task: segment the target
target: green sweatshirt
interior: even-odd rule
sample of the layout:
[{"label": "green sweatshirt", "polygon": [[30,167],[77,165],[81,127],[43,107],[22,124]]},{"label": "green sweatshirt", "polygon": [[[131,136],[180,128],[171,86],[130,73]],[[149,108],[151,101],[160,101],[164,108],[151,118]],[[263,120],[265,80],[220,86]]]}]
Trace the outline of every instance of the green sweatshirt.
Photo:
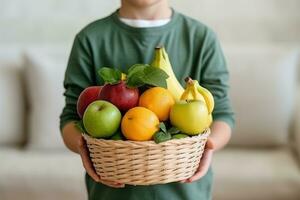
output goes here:
[{"label": "green sweatshirt", "polygon": [[[65,106],[60,117],[60,128],[62,129],[67,122],[79,119],[76,110],[76,105],[77,99],[81,91],[88,86],[104,84],[103,80],[97,75],[97,71],[102,67],[111,67],[116,68],[124,72],[132,65],[138,63],[150,63],[153,58],[154,48],[158,45],[164,45],[168,53],[175,74],[183,86],[184,84],[184,78],[188,76],[199,81],[200,84],[211,91],[215,100],[215,108],[213,112],[213,119],[223,121],[233,127],[234,123],[234,119],[232,110],[228,96],[228,80],[229,76],[224,57],[221,48],[214,32],[200,22],[183,15],[173,10],[173,12],[170,22],[163,26],[147,28],[137,28],[129,26],[121,22],[118,16],[117,11],[105,18],[96,21],[88,25],[76,35],[70,56],[65,76],[64,84],[65,90]],[[192,183],[173,183],[161,185],[143,186],[134,186],[126,185],[125,188],[119,189],[112,188],[95,182],[86,174],[86,183],[88,194],[90,200],[185,200],[206,200],[211,199],[212,181],[212,169],[201,179]]]}]

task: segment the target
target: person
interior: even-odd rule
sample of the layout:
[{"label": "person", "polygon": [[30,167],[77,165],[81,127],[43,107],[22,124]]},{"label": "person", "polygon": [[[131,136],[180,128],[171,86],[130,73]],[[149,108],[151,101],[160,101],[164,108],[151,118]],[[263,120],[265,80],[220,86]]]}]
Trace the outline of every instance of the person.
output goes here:
[{"label": "person", "polygon": [[[213,153],[226,145],[230,138],[232,128],[234,124],[234,116],[228,95],[228,83],[229,75],[221,48],[215,33],[202,23],[178,12],[169,6],[168,0],[121,0],[121,6],[109,16],[91,23],[85,27],[76,35],[69,59],[64,82],[66,103],[60,118],[60,127],[65,145],[72,151],[80,155],[83,165],[87,172],[85,178],[88,196],[90,200],[188,200],[208,200],[212,198],[212,185],[213,173],[211,167]],[[215,108],[213,112],[214,121],[211,126],[211,132],[202,158],[197,171],[192,177],[182,181],[165,184],[145,186],[134,186],[111,182],[100,183],[101,178],[96,173],[89,157],[89,153],[80,132],[75,126],[75,121],[79,120],[76,110],[77,99],[82,90],[88,86],[105,84],[97,74],[98,68],[110,66],[126,72],[129,67],[137,63],[151,63],[154,54],[154,50],[157,45],[163,45],[168,53],[175,74],[183,86],[184,78],[188,76],[198,80],[200,84],[211,91],[215,100]]]}]

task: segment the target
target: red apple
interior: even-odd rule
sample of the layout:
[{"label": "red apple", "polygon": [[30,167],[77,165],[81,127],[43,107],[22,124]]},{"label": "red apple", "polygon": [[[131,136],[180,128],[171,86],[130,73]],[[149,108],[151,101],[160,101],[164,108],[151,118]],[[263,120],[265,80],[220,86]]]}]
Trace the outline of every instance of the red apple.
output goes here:
[{"label": "red apple", "polygon": [[81,118],[82,118],[85,111],[88,105],[94,101],[98,100],[99,95],[103,87],[104,86],[90,86],[92,87],[88,87],[83,90],[80,95],[77,102],[77,112],[80,117]]},{"label": "red apple", "polygon": [[128,88],[123,80],[119,83],[115,84],[106,84],[102,89],[99,95],[99,99],[108,101],[117,106],[120,111],[125,112],[130,109],[137,106],[138,105],[139,97],[139,92],[138,88]]}]

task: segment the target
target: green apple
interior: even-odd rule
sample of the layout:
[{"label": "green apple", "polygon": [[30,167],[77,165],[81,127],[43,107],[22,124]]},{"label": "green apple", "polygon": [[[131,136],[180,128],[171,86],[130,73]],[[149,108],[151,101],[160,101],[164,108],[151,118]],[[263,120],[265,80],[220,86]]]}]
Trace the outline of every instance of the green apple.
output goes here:
[{"label": "green apple", "polygon": [[98,138],[107,138],[112,136],[118,129],[120,125],[121,119],[121,113],[118,108],[111,103],[103,100],[98,100],[93,102],[92,102],[86,109],[83,116],[83,123],[87,133],[93,137]]},{"label": "green apple", "polygon": [[189,101],[179,101],[174,104],[171,109],[170,114],[170,121],[172,125],[176,127],[181,131],[189,135],[196,135],[203,132],[207,127],[208,129],[208,118],[209,116],[207,107],[205,103],[205,102],[198,100],[193,100]]}]

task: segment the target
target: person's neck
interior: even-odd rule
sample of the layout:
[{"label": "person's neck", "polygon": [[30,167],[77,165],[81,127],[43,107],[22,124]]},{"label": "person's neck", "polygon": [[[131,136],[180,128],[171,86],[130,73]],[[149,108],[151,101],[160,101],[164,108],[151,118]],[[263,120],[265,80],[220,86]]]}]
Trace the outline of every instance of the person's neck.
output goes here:
[{"label": "person's neck", "polygon": [[137,7],[125,1],[121,1],[121,6],[119,10],[119,16],[122,18],[135,19],[152,20],[167,19],[171,17],[172,13],[172,11],[168,4],[168,1],[160,1],[160,2],[147,7]]}]

